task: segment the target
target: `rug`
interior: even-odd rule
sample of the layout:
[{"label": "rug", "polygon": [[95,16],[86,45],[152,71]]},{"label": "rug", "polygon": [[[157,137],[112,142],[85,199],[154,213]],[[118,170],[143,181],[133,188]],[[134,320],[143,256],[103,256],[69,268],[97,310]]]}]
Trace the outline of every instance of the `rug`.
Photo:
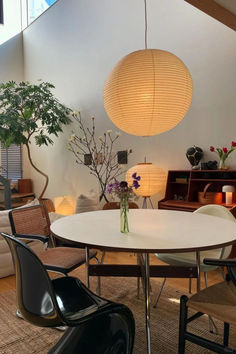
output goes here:
[{"label": "rug", "polygon": [[[0,354],[32,354],[36,353],[45,354],[58,340],[62,333],[54,329],[41,328],[31,325],[25,321],[18,319],[15,315],[16,307],[14,290],[0,294]],[[166,286],[164,289],[157,309],[151,308],[151,338],[152,354],[177,354],[178,335],[179,299],[182,293],[173,288]],[[137,282],[135,278],[108,278],[102,278],[102,296],[114,301],[126,304],[132,311],[135,317],[136,331],[134,354],[146,354],[145,328],[144,323],[144,303],[142,298],[137,299],[136,294],[136,286]],[[209,338],[221,342],[221,335],[209,334],[208,327],[208,318],[204,316],[188,326],[190,330],[198,335],[204,335]],[[190,354],[196,353],[201,354],[210,352],[198,346],[187,342],[186,353]],[[152,304],[160,284],[155,278],[152,282]],[[232,329],[230,335],[231,346],[236,349],[236,328]],[[222,323],[215,321],[221,334],[222,332]],[[96,283],[96,279],[92,279],[92,287],[94,290]]]}]

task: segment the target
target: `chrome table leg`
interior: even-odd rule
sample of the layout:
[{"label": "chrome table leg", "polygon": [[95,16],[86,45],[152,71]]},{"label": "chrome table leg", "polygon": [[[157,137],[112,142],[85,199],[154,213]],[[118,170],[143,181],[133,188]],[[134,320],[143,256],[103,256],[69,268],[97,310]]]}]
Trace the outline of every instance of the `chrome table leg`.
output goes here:
[{"label": "chrome table leg", "polygon": [[90,284],[89,273],[89,248],[87,247],[85,247],[86,257],[86,269],[87,283],[87,287],[90,288]]},{"label": "chrome table leg", "polygon": [[199,292],[201,287],[200,282],[200,252],[198,251],[196,251],[196,256],[197,272],[197,292]]},{"label": "chrome table leg", "polygon": [[145,267],[144,272],[144,285],[145,301],[145,305],[146,325],[146,331],[147,349],[147,353],[150,354],[151,354],[150,332],[150,283],[149,264],[149,254],[145,252],[144,259],[145,257],[144,262]]}]

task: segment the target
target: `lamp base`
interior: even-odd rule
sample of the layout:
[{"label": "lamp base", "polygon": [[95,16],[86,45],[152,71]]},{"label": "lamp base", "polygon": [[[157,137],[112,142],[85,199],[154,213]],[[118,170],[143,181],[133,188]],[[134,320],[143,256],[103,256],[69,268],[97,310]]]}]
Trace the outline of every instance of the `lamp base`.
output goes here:
[{"label": "lamp base", "polygon": [[147,202],[149,199],[150,205],[151,203],[151,208],[154,209],[151,198],[150,196],[144,196],[146,197],[142,197],[144,198],[143,201],[142,207],[143,209],[147,209]]}]

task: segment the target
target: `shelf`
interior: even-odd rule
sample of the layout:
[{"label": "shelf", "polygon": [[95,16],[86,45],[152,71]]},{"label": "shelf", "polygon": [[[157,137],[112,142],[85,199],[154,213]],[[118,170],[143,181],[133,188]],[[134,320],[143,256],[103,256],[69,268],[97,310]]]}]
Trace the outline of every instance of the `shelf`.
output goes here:
[{"label": "shelf", "polygon": [[190,182],[191,181],[198,182],[226,182],[235,183],[236,181],[235,179],[209,179],[211,178],[207,179],[195,178],[191,178]]},{"label": "shelf", "polygon": [[[26,205],[29,200],[33,200],[34,196],[35,197],[34,193],[30,192],[32,193],[12,193],[11,196],[11,208],[16,208],[21,206]],[[5,208],[5,204],[4,202],[0,202],[0,210],[4,210]]]},{"label": "shelf", "polygon": [[[194,211],[198,208],[204,204],[198,203],[198,193],[203,191],[205,185],[210,184],[212,188],[206,193],[215,193],[221,191],[223,185],[232,185],[236,188],[236,170],[226,170],[228,171],[220,170],[198,170],[192,171],[170,170],[168,173],[167,185],[166,186],[165,198],[158,202],[159,208],[174,210]],[[236,203],[236,193],[233,193],[233,203]],[[228,206],[224,204],[223,205],[232,209],[236,205]],[[225,201],[225,194],[222,192],[223,202]]]},{"label": "shelf", "polygon": [[[183,209],[191,211],[195,210],[204,205],[206,205],[199,202],[190,202],[182,200],[167,200],[165,201],[161,201],[160,204],[161,208],[166,208],[176,210],[183,210]],[[229,205],[225,205],[227,204],[223,203],[219,205],[221,205],[225,207],[230,209],[234,207],[236,207],[236,203],[231,204]]]},{"label": "shelf", "polygon": [[34,197],[34,193],[12,193],[11,195],[11,199],[18,199],[28,197]]}]

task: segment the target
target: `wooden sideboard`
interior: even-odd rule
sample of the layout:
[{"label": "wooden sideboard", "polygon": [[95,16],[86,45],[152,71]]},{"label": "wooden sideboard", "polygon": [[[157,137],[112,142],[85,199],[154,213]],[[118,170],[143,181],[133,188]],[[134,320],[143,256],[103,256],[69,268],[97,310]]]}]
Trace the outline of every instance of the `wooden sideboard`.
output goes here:
[{"label": "wooden sideboard", "polygon": [[[228,205],[225,204],[225,193],[221,192],[224,185],[230,185],[234,186],[236,191],[236,170],[169,170],[168,174],[165,195],[163,199],[159,201],[158,206],[159,209],[176,210],[192,212],[205,204],[199,202],[198,193],[203,191],[206,185],[210,183],[209,191],[214,192],[222,193],[222,198],[222,202],[220,205],[227,207],[236,218],[236,193],[233,193],[233,197],[232,204]],[[236,257],[236,245],[234,245],[230,256],[232,258]]]},{"label": "wooden sideboard", "polygon": [[203,191],[207,184],[211,184],[208,190],[211,192],[215,192],[222,193],[222,201],[221,205],[223,205],[230,209],[236,208],[236,193],[233,193],[233,200],[232,204],[228,205],[225,204],[225,194],[221,192],[224,185],[232,185],[236,188],[236,170],[169,170],[168,174],[165,195],[164,199],[160,200],[158,204],[159,209],[178,210],[191,212],[205,204],[199,202],[198,193]]},{"label": "wooden sideboard", "polygon": [[[28,202],[34,199],[35,196],[33,191],[32,190],[32,183],[31,179],[21,179],[19,180],[18,181],[18,192],[14,193],[13,194],[10,190],[9,193],[9,202],[6,206],[5,200],[0,202],[0,210],[8,209],[13,208],[19,207],[24,205]],[[4,190],[4,186],[0,184],[0,189]]]}]

